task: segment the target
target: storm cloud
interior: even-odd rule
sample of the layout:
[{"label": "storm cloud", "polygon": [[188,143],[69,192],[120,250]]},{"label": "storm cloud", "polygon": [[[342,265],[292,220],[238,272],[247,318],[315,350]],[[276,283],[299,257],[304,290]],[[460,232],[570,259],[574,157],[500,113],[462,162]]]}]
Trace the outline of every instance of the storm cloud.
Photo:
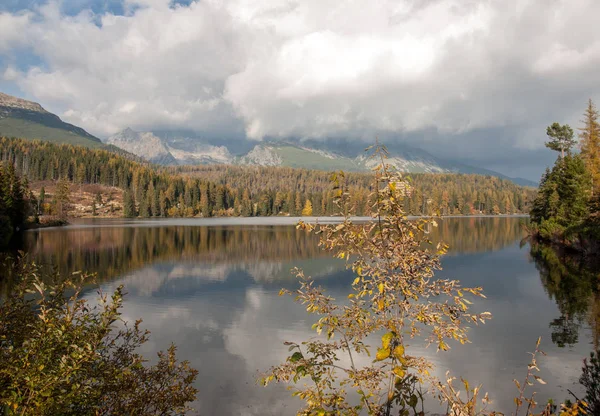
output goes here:
[{"label": "storm cloud", "polygon": [[494,1],[442,0],[360,1],[316,0],[279,1],[259,0],[215,0],[175,2],[168,0],[85,0],[57,1],[33,1],[27,10],[10,1],[0,14],[0,88],[36,100],[65,119],[103,138],[129,125],[138,129],[187,128],[205,135],[260,140],[266,137],[326,138],[339,137],[368,141],[376,137],[407,142],[442,156],[534,179],[554,156],[543,147],[545,126],[557,120],[576,126],[588,98],[600,99],[600,36],[596,32],[596,20],[600,13],[600,3],[593,0],[516,0]]}]

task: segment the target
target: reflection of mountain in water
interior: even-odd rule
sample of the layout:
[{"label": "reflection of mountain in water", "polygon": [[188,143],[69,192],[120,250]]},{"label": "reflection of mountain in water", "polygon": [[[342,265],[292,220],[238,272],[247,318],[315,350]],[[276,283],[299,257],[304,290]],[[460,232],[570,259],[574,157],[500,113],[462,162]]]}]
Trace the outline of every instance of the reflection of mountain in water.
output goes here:
[{"label": "reflection of mountain in water", "polygon": [[591,328],[596,349],[600,346],[600,262],[596,259],[585,258],[578,254],[565,252],[555,247],[532,242],[530,253],[540,273],[540,277],[544,287],[550,298],[554,299],[560,312],[560,316],[550,322],[553,342],[560,347],[575,345],[578,341],[580,329],[587,324]]}]

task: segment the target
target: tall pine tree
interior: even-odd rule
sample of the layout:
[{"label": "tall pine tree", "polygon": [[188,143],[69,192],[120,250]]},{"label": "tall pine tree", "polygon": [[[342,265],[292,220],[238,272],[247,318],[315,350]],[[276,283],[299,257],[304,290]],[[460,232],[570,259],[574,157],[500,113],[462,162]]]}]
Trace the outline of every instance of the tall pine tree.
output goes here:
[{"label": "tall pine tree", "polygon": [[561,159],[565,157],[565,152],[569,153],[571,149],[575,144],[574,134],[572,128],[568,124],[564,125],[559,125],[561,124],[555,122],[547,128],[547,136],[551,139],[545,143],[546,147],[556,151],[559,151],[561,155]]}]

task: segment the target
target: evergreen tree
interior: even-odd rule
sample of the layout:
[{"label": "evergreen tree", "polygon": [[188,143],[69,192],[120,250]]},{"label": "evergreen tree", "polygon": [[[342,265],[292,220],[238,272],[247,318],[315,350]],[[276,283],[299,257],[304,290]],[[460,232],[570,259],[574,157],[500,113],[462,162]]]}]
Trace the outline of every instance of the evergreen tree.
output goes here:
[{"label": "evergreen tree", "polygon": [[19,230],[26,220],[29,204],[26,196],[30,194],[26,182],[21,181],[20,177],[16,175],[13,165],[4,166],[0,164],[0,248],[8,244],[15,232]]},{"label": "evergreen tree", "polygon": [[137,216],[134,196],[131,190],[127,189],[123,194],[123,213],[124,217],[128,218],[132,218]]},{"label": "evergreen tree", "polygon": [[588,216],[588,209],[590,178],[583,161],[579,155],[567,155],[563,158],[558,158],[552,170],[547,169],[541,180],[537,197],[534,201],[530,219],[537,224],[542,224],[546,221],[551,221],[563,227],[572,226],[582,222]]},{"label": "evergreen tree", "polygon": [[56,207],[56,211],[57,215],[61,218],[66,218],[68,210],[68,205],[70,202],[70,187],[69,183],[66,178],[63,177],[58,183],[56,189],[55,199]]},{"label": "evergreen tree", "polygon": [[565,155],[565,152],[569,153],[571,148],[575,145],[576,142],[574,138],[574,134],[572,128],[568,124],[562,125],[556,122],[547,128],[546,134],[551,139],[545,143],[546,147],[556,151],[560,152],[562,159]]},{"label": "evergreen tree", "polygon": [[295,204],[294,215],[298,215],[301,214],[302,209],[303,209],[301,196],[300,193],[296,193],[295,198]]},{"label": "evergreen tree", "polygon": [[39,197],[38,201],[38,205],[37,210],[38,208],[38,214],[43,214],[43,206],[45,202],[45,195],[46,197],[45,191],[45,187],[42,186]]},{"label": "evergreen tree", "polygon": [[148,198],[142,196],[140,200],[139,207],[139,217],[146,218],[151,217],[150,206],[148,202]]},{"label": "evergreen tree", "polygon": [[243,194],[242,200],[241,215],[247,217],[252,216],[252,205],[249,192],[246,188]]}]

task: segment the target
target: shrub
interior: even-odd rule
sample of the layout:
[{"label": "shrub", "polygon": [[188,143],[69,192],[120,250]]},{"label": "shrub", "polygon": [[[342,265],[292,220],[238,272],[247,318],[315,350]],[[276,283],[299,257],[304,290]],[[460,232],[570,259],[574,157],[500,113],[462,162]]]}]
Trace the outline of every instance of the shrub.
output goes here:
[{"label": "shrub", "polygon": [[[320,316],[313,327],[322,337],[298,343],[288,342],[291,354],[284,363],[271,369],[263,378],[264,385],[272,381],[293,383],[297,389],[293,394],[304,400],[304,408],[297,414],[310,415],[358,414],[383,415],[415,413],[424,399],[420,389],[424,385],[433,388],[442,400],[465,408],[477,402],[479,388],[469,389],[465,404],[454,395],[450,376],[444,384],[431,375],[432,363],[424,357],[411,355],[407,347],[410,340],[423,339],[426,345],[432,344],[439,350],[449,350],[449,340],[468,343],[466,323],[483,323],[491,316],[487,312],[476,314],[469,312],[468,295],[481,296],[481,288],[462,287],[458,281],[434,278],[434,271],[440,269],[439,256],[446,252],[446,245],[434,245],[428,240],[427,228],[437,224],[431,220],[409,221],[404,212],[402,202],[410,187],[397,173],[390,171],[383,161],[386,149],[380,148],[374,154],[382,160],[376,173],[370,198],[373,221],[365,224],[356,224],[351,221],[352,210],[347,193],[339,184],[345,182],[336,176],[336,203],[345,217],[341,224],[318,226],[300,223],[298,227],[321,234],[321,246],[336,257],[347,260],[347,265],[356,275],[347,301],[338,302],[328,295],[300,270],[295,270],[302,286],[294,292],[284,291],[306,306],[307,311]],[[360,366],[359,357],[373,356],[371,362]],[[377,346],[368,345],[374,337],[380,339]]]},{"label": "shrub", "polygon": [[141,329],[139,320],[131,326],[121,320],[120,315],[123,299],[123,288],[119,287],[109,296],[100,291],[97,304],[92,304],[81,298],[83,286],[91,276],[75,273],[67,279],[52,275],[51,284],[44,283],[35,264],[21,262],[16,267],[20,282],[0,306],[0,415],[102,415],[115,414],[155,415],[182,414],[187,410],[186,404],[195,398],[196,390],[192,385],[198,373],[185,362],[177,361],[173,344],[166,352],[158,353],[158,362],[152,366],[135,350],[148,340],[149,333]]}]

